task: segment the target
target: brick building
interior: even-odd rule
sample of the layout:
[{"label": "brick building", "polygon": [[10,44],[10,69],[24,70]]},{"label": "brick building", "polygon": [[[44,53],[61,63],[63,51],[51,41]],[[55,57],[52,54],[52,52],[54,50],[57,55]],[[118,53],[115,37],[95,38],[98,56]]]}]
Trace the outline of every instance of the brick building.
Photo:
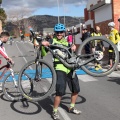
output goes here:
[{"label": "brick building", "polygon": [[115,28],[119,30],[120,32],[120,28],[119,25],[120,27],[118,20],[120,17],[120,0],[88,0],[88,2],[85,9],[84,10],[85,23],[89,29],[91,27],[95,28],[93,27],[96,25],[100,26],[102,34],[110,33],[109,32],[108,26],[107,26],[109,22],[114,21],[115,23]]}]

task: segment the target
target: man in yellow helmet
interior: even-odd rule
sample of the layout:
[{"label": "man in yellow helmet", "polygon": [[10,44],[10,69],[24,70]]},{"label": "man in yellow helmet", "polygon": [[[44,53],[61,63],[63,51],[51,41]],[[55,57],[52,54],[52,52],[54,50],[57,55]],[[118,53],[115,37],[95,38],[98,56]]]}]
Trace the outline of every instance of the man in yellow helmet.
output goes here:
[{"label": "man in yellow helmet", "polygon": [[[60,120],[58,112],[58,108],[60,104],[62,96],[65,95],[66,88],[66,84],[67,82],[71,92],[71,101],[69,109],[68,107],[69,112],[73,113],[78,115],[81,114],[81,111],[75,108],[75,104],[78,97],[79,91],[80,93],[80,88],[78,78],[76,74],[74,78],[72,78],[73,72],[73,70],[64,66],[57,58],[54,58],[54,67],[56,71],[57,76],[56,91],[56,95],[54,99],[53,111],[52,116],[54,120]],[[66,28],[65,28],[64,24],[59,23],[55,25],[54,30],[56,37],[54,37],[50,43],[48,41],[44,41],[43,40],[42,45],[47,46],[49,46],[51,42],[51,44],[56,44],[57,44],[57,45],[69,47],[69,44],[64,37],[65,32]],[[76,47],[73,43],[71,46],[71,50],[74,51],[76,50]]]},{"label": "man in yellow helmet", "polygon": [[[114,26],[115,28],[115,23],[114,22],[110,22],[109,24],[108,22],[108,26],[110,30],[110,35],[107,37],[115,44],[117,44],[120,39],[119,33],[118,30],[115,29]],[[113,61],[115,61],[115,58],[113,49],[110,45],[109,48],[109,64],[111,68],[113,65]]]}]

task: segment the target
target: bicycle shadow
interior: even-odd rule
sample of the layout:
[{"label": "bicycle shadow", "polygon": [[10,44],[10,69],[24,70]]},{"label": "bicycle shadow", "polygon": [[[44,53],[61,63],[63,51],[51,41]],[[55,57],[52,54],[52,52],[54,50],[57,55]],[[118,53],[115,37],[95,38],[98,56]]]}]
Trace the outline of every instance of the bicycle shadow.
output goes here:
[{"label": "bicycle shadow", "polygon": [[3,101],[12,102],[8,100],[2,92],[1,97],[1,98]]},{"label": "bicycle shadow", "polygon": [[[60,107],[63,108],[67,113],[68,111],[69,106],[70,108],[71,98],[71,93],[65,93],[67,94],[63,96],[61,100]],[[78,105],[83,103],[87,101],[86,100],[83,96],[79,95],[78,96],[77,100],[75,104]]]},{"label": "bicycle shadow", "polygon": [[42,109],[39,105],[39,104],[34,102],[28,101],[24,98],[22,100],[13,102],[7,99],[3,93],[1,96],[1,99],[7,102],[11,102],[10,105],[10,106],[12,110],[21,114],[30,115],[32,115],[40,113],[42,110]]},{"label": "bicycle shadow", "polygon": [[[38,103],[47,113],[51,115],[53,110],[53,109],[54,95],[56,94],[52,94],[50,97],[44,100],[38,102]],[[72,93],[66,93],[66,95],[62,97],[60,105],[61,109],[62,108],[66,111],[68,112],[68,104],[70,104],[71,94]],[[77,106],[78,104],[82,104],[82,103],[86,102],[86,100],[83,96],[79,95],[78,94],[78,98],[76,102]]]},{"label": "bicycle shadow", "polygon": [[111,77],[106,81],[112,82],[116,82],[116,84],[120,85],[120,78],[118,77]]},{"label": "bicycle shadow", "polygon": [[[43,100],[37,102],[33,102],[25,100],[16,102],[11,102],[10,107],[11,107],[12,110],[21,114],[28,115],[34,115],[40,113],[42,110],[43,109],[51,116],[53,109],[54,95],[56,94],[52,94],[51,96]],[[71,94],[72,93],[65,93],[67,94],[62,97],[60,107],[64,109],[64,110],[68,112],[68,104],[70,104]],[[85,102],[86,102],[86,100],[83,96],[79,95],[78,94],[78,98],[76,102],[76,105],[81,104]],[[5,98],[3,94],[1,98],[1,99],[6,100],[4,101],[10,102],[10,101]]]},{"label": "bicycle shadow", "polygon": [[23,100],[16,102],[12,102],[10,105],[11,109],[15,111],[16,112],[20,113],[21,114],[30,115],[34,115],[39,113],[43,110],[42,109],[37,103],[25,100]]}]

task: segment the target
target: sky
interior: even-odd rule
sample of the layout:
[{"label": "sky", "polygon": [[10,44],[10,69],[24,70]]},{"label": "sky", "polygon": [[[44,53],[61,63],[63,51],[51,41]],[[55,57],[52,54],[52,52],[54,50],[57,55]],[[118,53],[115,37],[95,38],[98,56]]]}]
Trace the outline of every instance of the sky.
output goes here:
[{"label": "sky", "polygon": [[8,16],[11,16],[17,14],[28,17],[28,16],[37,15],[45,15],[62,16],[68,16],[79,17],[83,17],[84,15],[84,8],[86,8],[86,4],[88,0],[3,0],[2,5],[2,6],[5,10]]}]

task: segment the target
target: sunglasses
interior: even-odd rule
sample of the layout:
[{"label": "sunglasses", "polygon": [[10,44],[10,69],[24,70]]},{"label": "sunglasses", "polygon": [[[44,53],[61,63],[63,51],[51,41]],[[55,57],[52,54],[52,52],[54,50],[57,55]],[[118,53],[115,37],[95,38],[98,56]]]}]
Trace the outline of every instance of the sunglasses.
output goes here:
[{"label": "sunglasses", "polygon": [[60,34],[58,33],[62,34],[64,32],[62,31],[56,31],[56,34]]}]

